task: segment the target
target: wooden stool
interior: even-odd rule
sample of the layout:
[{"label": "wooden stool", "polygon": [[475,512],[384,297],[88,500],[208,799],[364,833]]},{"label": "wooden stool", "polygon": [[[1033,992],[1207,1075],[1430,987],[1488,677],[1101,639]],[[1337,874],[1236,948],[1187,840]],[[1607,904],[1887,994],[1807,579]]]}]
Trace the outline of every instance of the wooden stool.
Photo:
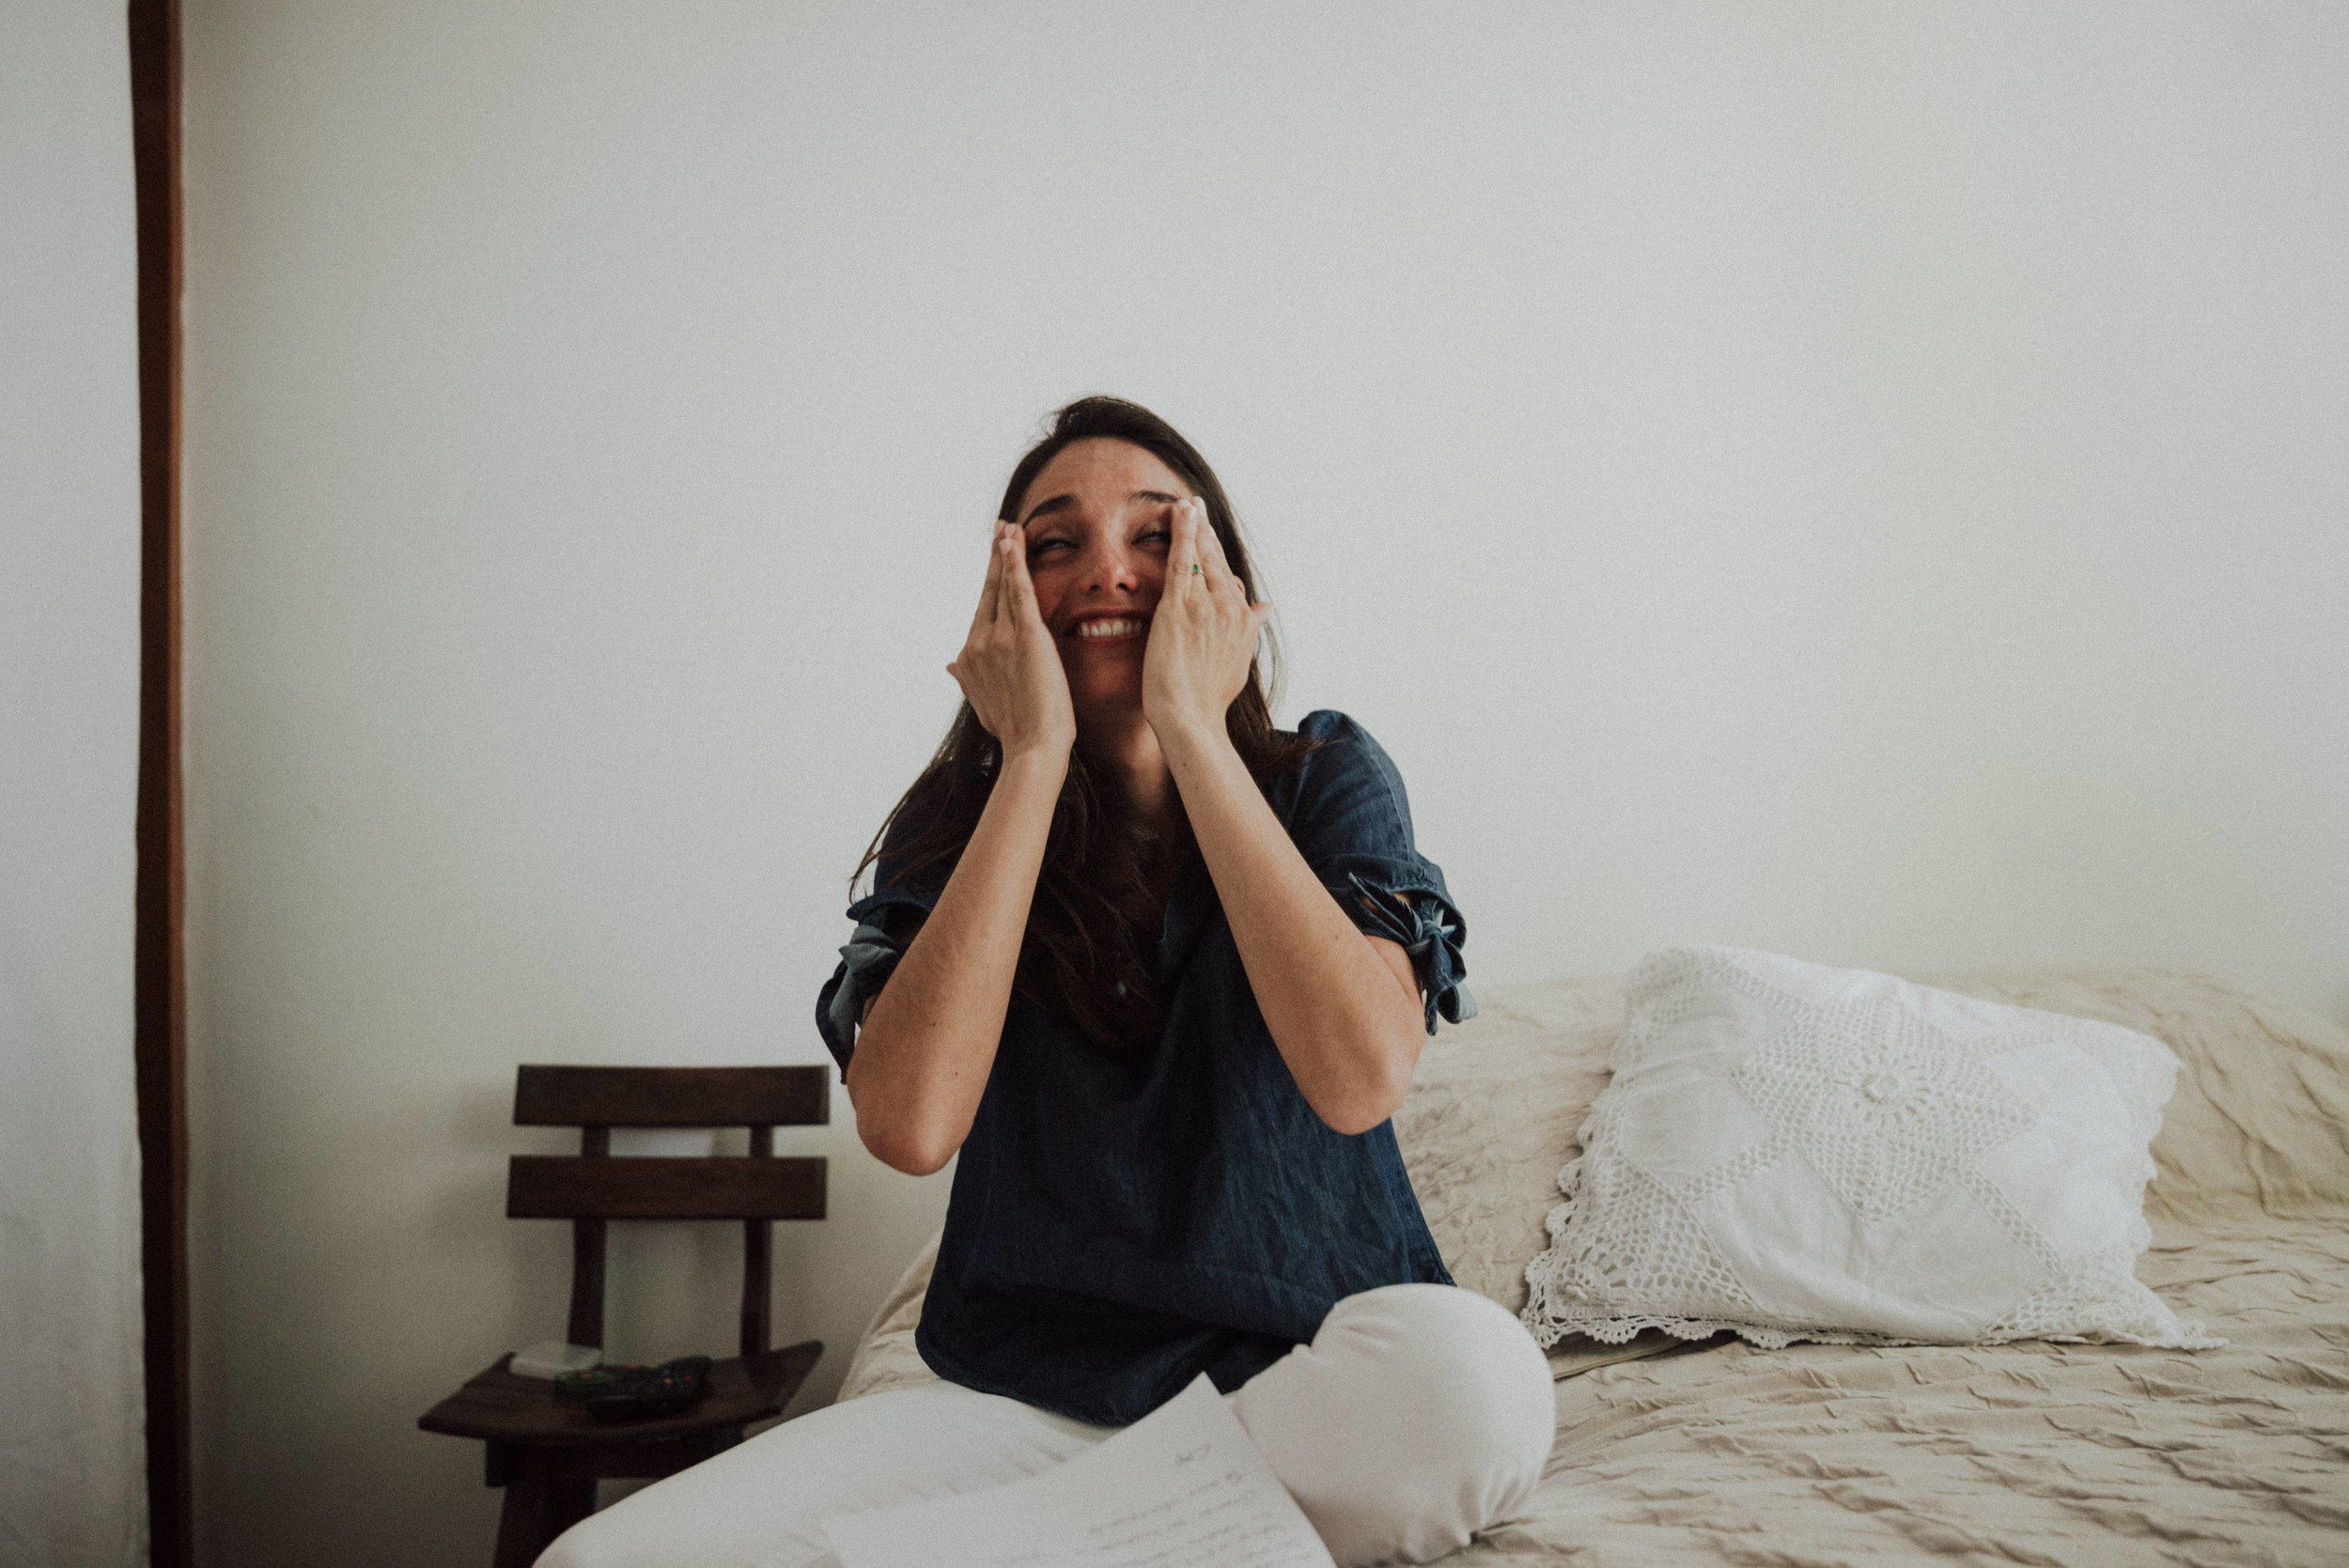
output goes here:
[{"label": "wooden stool", "polygon": [[[770,1221],[780,1219],[820,1219],[825,1215],[826,1162],[822,1157],[774,1157],[772,1128],[829,1122],[827,1070],[821,1067],[630,1068],[524,1065],[518,1070],[514,1120],[517,1126],[576,1126],[583,1130],[578,1157],[513,1156],[509,1167],[507,1217],[573,1220],[574,1262],[568,1340],[601,1347],[607,1219],[741,1219],[745,1250],[739,1358],[712,1363],[706,1395],[681,1415],[624,1423],[600,1423],[547,1380],[516,1376],[504,1357],[418,1420],[423,1430],[484,1440],[487,1484],[506,1488],[494,1568],[526,1568],[560,1532],[593,1511],[598,1478],[663,1478],[740,1440],[746,1424],[780,1415],[823,1351],[819,1341],[770,1350]],[[611,1127],[749,1127],[749,1157],[609,1157]]]}]

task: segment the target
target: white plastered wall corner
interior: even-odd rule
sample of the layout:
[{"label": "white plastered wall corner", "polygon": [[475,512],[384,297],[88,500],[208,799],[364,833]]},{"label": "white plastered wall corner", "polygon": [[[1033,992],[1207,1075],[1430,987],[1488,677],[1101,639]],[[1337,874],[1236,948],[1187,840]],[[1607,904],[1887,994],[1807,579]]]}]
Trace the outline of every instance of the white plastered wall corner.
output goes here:
[{"label": "white plastered wall corner", "polygon": [[140,518],[134,209],[126,28],[122,8],[75,0],[15,0],[0,9],[0,1561],[59,1568],[124,1568],[146,1561],[138,1205],[132,1041]]}]

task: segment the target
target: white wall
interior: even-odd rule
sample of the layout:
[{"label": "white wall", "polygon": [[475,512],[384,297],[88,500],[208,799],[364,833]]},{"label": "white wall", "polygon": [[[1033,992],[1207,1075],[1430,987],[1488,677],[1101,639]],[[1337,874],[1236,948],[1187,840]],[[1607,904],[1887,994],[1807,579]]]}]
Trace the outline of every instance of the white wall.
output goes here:
[{"label": "white wall", "polygon": [[138,1175],[133,1088],[132,983],[138,734],[140,519],[135,238],[127,42],[122,8],[71,0],[14,0],[0,8],[0,1563],[58,1568],[127,1568],[147,1561]]},{"label": "white wall", "polygon": [[[1040,415],[1076,393],[1112,389],[1159,407],[1216,460],[1253,529],[1297,661],[1283,713],[1344,706],[1388,742],[1470,923],[1477,981],[1619,970],[1654,944],[1709,938],[1876,967],[2115,961],[2212,969],[2349,1017],[2349,11],[2312,5],[1587,6],[534,5],[212,5],[189,15],[191,889],[201,1524],[215,1563],[436,1563],[486,1551],[494,1510],[471,1446],[412,1432],[413,1416],[501,1350],[561,1328],[562,1228],[500,1219],[504,1157],[561,1142],[506,1126],[517,1061],[818,1062],[811,1017],[859,849],[939,736],[998,487]],[[867,1160],[839,1123],[790,1143],[832,1157],[832,1219],[784,1240],[784,1326],[828,1340],[822,1396],[871,1304],[940,1213],[944,1192]],[[726,1342],[735,1280],[726,1235],[640,1234],[615,1261],[614,1349],[643,1358]]]}]

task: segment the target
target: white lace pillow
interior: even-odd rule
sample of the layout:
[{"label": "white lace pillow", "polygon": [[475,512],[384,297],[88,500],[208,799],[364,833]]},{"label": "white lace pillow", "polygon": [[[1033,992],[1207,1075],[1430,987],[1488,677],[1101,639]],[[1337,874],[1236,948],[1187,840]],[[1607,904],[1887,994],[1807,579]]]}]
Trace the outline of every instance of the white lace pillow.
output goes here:
[{"label": "white lace pillow", "polygon": [[1549,1249],[1530,1264],[1524,1321],[1546,1347],[1569,1332],[1618,1343],[1649,1327],[1691,1339],[1726,1329],[1772,1349],[1797,1339],[1843,1343],[1954,1343],[2045,1337],[2197,1348],[2220,1343],[2178,1319],[2133,1273],[2150,1236],[2141,1198],[2155,1169],[2148,1151],[2179,1064],[2160,1042],[2114,1025],[1981,1001],[1866,971],[1832,970],[1766,954],[1701,946],[1652,955],[1630,978],[1611,1079],[1579,1135],[1583,1152],[1559,1177],[1567,1201],[1548,1216]]}]

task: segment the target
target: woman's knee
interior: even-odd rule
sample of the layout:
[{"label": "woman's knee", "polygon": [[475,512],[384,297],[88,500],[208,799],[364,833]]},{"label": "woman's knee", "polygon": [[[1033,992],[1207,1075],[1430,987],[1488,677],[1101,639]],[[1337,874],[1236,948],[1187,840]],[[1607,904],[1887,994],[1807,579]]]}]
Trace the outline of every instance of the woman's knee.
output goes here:
[{"label": "woman's knee", "polygon": [[1483,1463],[1529,1465],[1536,1474],[1555,1437],[1554,1390],[1547,1358],[1516,1316],[1486,1297],[1455,1286],[1409,1284],[1374,1290],[1343,1299],[1333,1308],[1315,1341],[1317,1349],[1328,1335],[1372,1370],[1387,1392],[1387,1408],[1415,1413],[1421,1423],[1445,1429],[1461,1452]]},{"label": "woman's knee", "polygon": [[1547,1360],[1516,1317],[1487,1299],[1453,1287],[1417,1284],[1385,1287],[1345,1298],[1332,1309],[1314,1339],[1238,1390],[1234,1405],[1243,1423],[1343,1562],[1423,1560],[1466,1544],[1470,1534],[1519,1510],[1537,1483],[1554,1435],[1554,1402]]}]

